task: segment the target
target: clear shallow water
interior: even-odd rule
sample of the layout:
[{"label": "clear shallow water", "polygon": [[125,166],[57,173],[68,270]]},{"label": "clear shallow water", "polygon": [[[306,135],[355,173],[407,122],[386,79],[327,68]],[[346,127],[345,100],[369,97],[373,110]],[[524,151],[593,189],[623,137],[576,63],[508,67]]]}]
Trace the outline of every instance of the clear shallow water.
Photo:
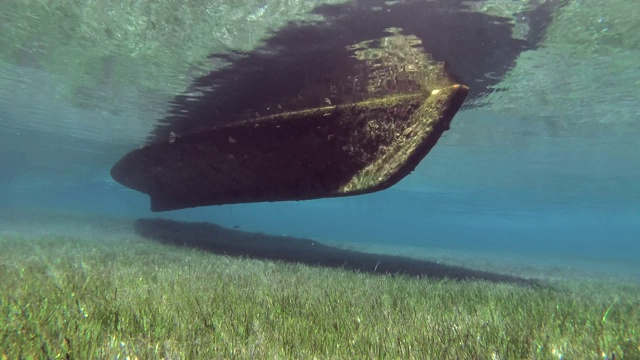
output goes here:
[{"label": "clear shallow water", "polygon": [[[518,55],[512,69],[489,87],[493,91],[475,101],[484,106],[467,108],[457,115],[451,129],[413,174],[388,191],[351,198],[295,202],[238,205],[190,209],[160,215],[187,221],[208,221],[247,230],[315,238],[319,240],[400,246],[419,246],[460,251],[504,253],[548,259],[583,259],[585,264],[597,261],[628,264],[640,256],[640,182],[639,103],[640,67],[635,60],[640,58],[639,6],[630,1],[575,1],[545,3],[552,15],[544,25],[534,21],[538,2],[471,1],[470,8],[513,25],[513,37],[534,43],[535,28],[544,27],[540,42]],[[141,145],[168,108],[173,97],[186,89],[192,79],[220,66],[207,60],[208,54],[233,50],[248,51],[288,21],[319,19],[308,13],[321,2],[244,2],[240,7],[217,1],[191,9],[168,2],[138,2],[105,8],[98,2],[58,2],[53,6],[15,1],[1,3],[0,46],[0,205],[7,211],[25,208],[61,209],[130,217],[158,216],[149,212],[147,197],[126,189],[111,180],[107,171],[120,156]],[[468,84],[473,88],[491,80],[496,75],[488,73]],[[369,6],[388,6],[372,1]]]}]

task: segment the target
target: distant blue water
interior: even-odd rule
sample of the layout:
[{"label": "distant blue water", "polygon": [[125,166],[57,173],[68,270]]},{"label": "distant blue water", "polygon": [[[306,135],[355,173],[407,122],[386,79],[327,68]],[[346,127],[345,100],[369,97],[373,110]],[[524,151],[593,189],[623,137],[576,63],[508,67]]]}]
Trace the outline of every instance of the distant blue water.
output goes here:
[{"label": "distant blue water", "polygon": [[[454,145],[457,137],[482,130],[488,121],[494,122],[498,134],[506,120],[498,121],[481,112],[468,111],[457,116],[452,128],[413,174],[391,189],[368,195],[307,201],[246,204],[205,207],[162,213],[150,213],[148,197],[125,188],[107,179],[108,164],[104,164],[104,181],[80,177],[76,181],[48,178],[46,184],[20,189],[18,181],[3,187],[0,195],[5,206],[14,207],[60,208],[78,211],[133,217],[165,217],[186,221],[207,221],[244,230],[311,238],[331,241],[402,245],[470,251],[499,252],[612,261],[632,261],[640,257],[640,205],[637,200],[637,183],[629,176],[635,174],[639,165],[634,153],[619,154],[615,145],[608,150],[594,149],[591,141],[574,138],[537,138],[530,141],[545,145],[544,152],[560,154],[554,158],[536,157],[521,148],[505,151],[488,140],[474,144],[475,149],[484,149],[473,156],[473,149]],[[593,159],[591,153],[599,154],[600,167],[588,168]],[[505,141],[516,135],[503,134]],[[39,144],[24,144],[35,148]]]},{"label": "distant blue water", "polygon": [[523,253],[537,256],[572,257],[611,260],[634,260],[640,258],[638,210],[631,208],[603,210],[594,209],[538,207],[525,212],[517,201],[504,198],[489,205],[457,200],[445,195],[429,194],[393,190],[351,198],[312,200],[314,201],[232,205],[185,210],[162,214],[153,214],[145,211],[148,201],[145,196],[114,189],[109,190],[73,187],[48,190],[13,200],[16,208],[24,207],[59,208],[124,216],[154,217],[159,216],[186,221],[207,221],[230,227],[238,226],[242,230],[312,238],[321,240],[433,247],[456,250]]}]

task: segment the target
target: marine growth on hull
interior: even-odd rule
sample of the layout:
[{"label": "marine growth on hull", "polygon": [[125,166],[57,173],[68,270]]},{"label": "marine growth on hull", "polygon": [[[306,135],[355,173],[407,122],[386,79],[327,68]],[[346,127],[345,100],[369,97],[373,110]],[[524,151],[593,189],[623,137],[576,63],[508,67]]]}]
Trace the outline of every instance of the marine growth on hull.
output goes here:
[{"label": "marine growth on hull", "polygon": [[[165,122],[179,121],[198,125],[166,133],[159,130],[148,144],[127,154],[115,164],[111,171],[112,177],[123,185],[150,195],[152,211],[164,211],[199,206],[266,201],[296,200],[364,194],[388,188],[410,173],[435,145],[464,101],[469,89],[450,79],[442,63],[434,61],[416,36],[401,35],[399,29],[390,29],[390,36],[351,46],[323,61],[304,62],[306,69],[281,74],[282,80],[273,84],[274,92],[257,97],[250,84],[235,89],[233,95],[237,101],[248,98],[245,108],[229,106],[210,107],[207,102],[227,84],[223,70],[196,80],[190,95],[181,96],[175,103],[185,107],[179,116],[169,114]],[[272,54],[256,61],[291,61],[289,57]]]}]

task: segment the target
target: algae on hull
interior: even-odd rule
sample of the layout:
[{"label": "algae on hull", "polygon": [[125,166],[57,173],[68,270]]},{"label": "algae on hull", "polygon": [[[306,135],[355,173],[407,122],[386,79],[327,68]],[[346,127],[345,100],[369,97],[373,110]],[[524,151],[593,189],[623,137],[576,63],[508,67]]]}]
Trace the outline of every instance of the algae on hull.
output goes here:
[{"label": "algae on hull", "polygon": [[264,117],[175,137],[132,151],[121,159],[111,170],[112,177],[124,185],[150,195],[152,211],[162,211],[201,206],[266,201],[298,200],[363,194],[388,188],[410,173],[436,143],[465,99],[469,89],[461,84],[428,93],[393,96],[351,104],[325,107]]}]

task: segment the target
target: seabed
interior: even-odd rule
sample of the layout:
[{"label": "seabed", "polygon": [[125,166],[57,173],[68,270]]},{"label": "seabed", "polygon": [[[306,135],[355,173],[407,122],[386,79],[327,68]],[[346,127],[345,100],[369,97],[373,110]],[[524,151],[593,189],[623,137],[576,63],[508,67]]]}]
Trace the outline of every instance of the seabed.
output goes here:
[{"label": "seabed", "polygon": [[[273,261],[253,253],[246,257],[223,248],[207,249],[187,239],[181,246],[134,233],[135,219],[44,211],[1,211],[0,216],[0,266],[2,270],[0,301],[0,354],[1,358],[126,359],[306,358],[329,359],[366,358],[443,359],[613,359],[640,359],[640,271],[629,264],[570,262],[559,259],[525,259],[505,254],[449,252],[441,249],[376,247],[359,244],[322,244],[348,252],[406,256],[447,269],[466,269],[471,274],[496,274],[526,281],[449,277],[446,272],[425,273],[418,276],[379,271],[358,271],[345,266],[312,266],[302,257]],[[225,236],[241,236],[242,232],[224,228],[218,244],[225,244]]]}]

